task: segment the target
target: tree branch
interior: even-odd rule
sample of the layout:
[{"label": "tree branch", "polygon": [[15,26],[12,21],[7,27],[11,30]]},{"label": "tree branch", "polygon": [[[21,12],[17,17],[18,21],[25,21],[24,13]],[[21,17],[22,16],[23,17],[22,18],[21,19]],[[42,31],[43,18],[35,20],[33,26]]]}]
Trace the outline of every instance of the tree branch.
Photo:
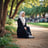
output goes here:
[{"label": "tree branch", "polygon": [[25,0],[20,0],[22,1],[18,2],[17,7],[16,5],[15,11],[11,18],[14,18],[17,12],[19,5]]},{"label": "tree branch", "polygon": [[13,5],[15,0],[13,0],[12,3],[10,12],[9,19],[11,17],[12,13]]}]

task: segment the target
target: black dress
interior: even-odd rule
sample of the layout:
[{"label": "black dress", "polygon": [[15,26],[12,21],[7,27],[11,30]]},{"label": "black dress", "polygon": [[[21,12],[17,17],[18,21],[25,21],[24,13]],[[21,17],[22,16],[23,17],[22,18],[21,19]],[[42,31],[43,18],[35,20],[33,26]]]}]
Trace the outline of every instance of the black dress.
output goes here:
[{"label": "black dress", "polygon": [[[22,22],[20,18],[18,18],[17,23],[18,23],[17,32],[17,37],[20,38],[28,38],[29,35],[32,35],[29,27],[26,26],[26,22],[24,26],[23,26]],[[23,27],[27,27],[27,30],[23,29],[25,28]]]}]

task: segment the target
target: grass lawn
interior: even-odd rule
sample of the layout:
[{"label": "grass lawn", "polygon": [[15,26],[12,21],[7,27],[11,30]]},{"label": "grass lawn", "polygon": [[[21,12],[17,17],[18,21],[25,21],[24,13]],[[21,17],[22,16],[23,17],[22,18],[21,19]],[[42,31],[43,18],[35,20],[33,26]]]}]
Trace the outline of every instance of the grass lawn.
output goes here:
[{"label": "grass lawn", "polygon": [[40,26],[48,28],[48,23],[26,23],[29,24]]}]

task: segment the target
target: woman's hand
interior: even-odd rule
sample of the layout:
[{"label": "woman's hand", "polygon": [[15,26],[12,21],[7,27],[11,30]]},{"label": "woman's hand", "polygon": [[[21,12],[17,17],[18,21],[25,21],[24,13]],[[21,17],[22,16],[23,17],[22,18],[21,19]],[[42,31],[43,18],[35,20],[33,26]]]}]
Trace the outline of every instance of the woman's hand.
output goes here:
[{"label": "woman's hand", "polygon": [[26,29],[28,28],[24,27],[25,30],[28,30]]}]

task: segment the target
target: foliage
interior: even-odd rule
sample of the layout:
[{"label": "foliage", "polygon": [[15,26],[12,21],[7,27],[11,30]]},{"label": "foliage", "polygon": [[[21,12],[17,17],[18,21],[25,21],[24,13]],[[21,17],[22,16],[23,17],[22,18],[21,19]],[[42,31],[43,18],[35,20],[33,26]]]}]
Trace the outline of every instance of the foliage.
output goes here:
[{"label": "foliage", "polygon": [[2,46],[6,46],[11,43],[12,39],[12,37],[9,37],[12,35],[10,33],[6,33],[6,35],[2,37],[0,37],[0,48]]},{"label": "foliage", "polygon": [[5,37],[0,37],[0,46],[4,46],[9,44],[11,40],[11,39],[8,38],[4,36]]},{"label": "foliage", "polygon": [[10,18],[8,16],[6,19],[6,24],[12,25],[10,24],[14,25],[15,23],[13,22],[16,22],[12,19],[8,19]]},{"label": "foliage", "polygon": [[5,35],[5,37],[9,37],[13,34],[7,32]]},{"label": "foliage", "polygon": [[47,7],[48,5],[48,0],[40,0],[40,2],[43,7]]},{"label": "foliage", "polygon": [[15,40],[11,40],[13,39],[13,36],[12,38],[10,33],[7,33],[5,36],[1,37],[0,38],[0,47],[9,48],[20,48],[14,43],[11,42]]},{"label": "foliage", "polygon": [[32,8],[29,8],[25,7],[23,8],[21,9],[23,10],[19,10],[18,13],[18,15],[21,11],[25,11],[26,15],[31,15],[31,12]]},{"label": "foliage", "polygon": [[21,11],[25,11],[26,15],[31,15],[35,14],[39,14],[43,13],[41,14],[46,13],[48,12],[48,7],[36,6],[31,7],[33,8],[29,8],[25,7],[21,9],[23,10],[19,10],[18,15],[20,12]]},{"label": "foliage", "polygon": [[16,30],[17,31],[16,27],[15,27],[8,25],[9,26],[5,26],[5,29],[11,32],[11,34],[15,34]]}]

